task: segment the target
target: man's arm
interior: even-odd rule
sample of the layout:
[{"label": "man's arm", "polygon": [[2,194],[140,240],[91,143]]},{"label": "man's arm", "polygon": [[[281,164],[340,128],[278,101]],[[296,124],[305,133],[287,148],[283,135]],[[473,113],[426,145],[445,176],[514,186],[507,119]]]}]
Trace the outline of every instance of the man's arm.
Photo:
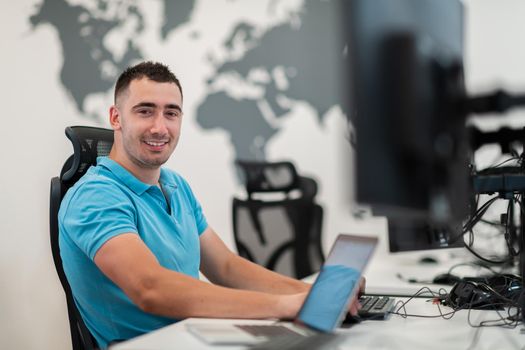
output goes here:
[{"label": "man's arm", "polygon": [[[208,279],[214,283],[228,287],[278,294],[306,293],[310,289],[311,285],[276,273],[264,268],[245,259],[230,251],[214,231],[209,227],[201,235],[200,241],[201,247],[201,270]],[[352,315],[356,315],[361,307],[357,296],[350,302],[349,311]],[[363,277],[360,282],[360,290],[364,292],[365,286],[365,280]]]},{"label": "man's arm", "polygon": [[286,294],[303,293],[309,291],[310,285],[300,281],[279,274],[264,268],[245,259],[232,252],[223,242],[214,231],[209,227],[200,235],[201,255],[201,270],[206,277],[212,282],[224,286],[232,288],[250,290],[276,294]]},{"label": "man's arm", "polygon": [[96,264],[104,274],[120,287],[133,302],[145,312],[176,318],[197,317],[254,318],[269,318],[273,317],[287,319],[295,317],[304,299],[305,293],[281,295],[253,291],[237,290],[206,283],[185,275],[162,267],[153,254],[143,242],[138,235],[131,233],[119,235],[108,240],[97,252],[94,258]]}]

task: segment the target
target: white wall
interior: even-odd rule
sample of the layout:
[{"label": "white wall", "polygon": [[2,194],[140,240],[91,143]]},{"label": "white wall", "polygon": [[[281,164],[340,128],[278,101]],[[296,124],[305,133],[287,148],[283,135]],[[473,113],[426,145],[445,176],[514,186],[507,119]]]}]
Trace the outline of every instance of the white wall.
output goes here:
[{"label": "white wall", "polygon": [[[65,126],[78,124],[105,125],[81,116],[58,79],[62,62],[62,55],[56,31],[50,25],[31,30],[28,19],[40,1],[28,0],[9,2],[3,0],[0,15],[0,63],[3,68],[0,91],[3,123],[0,150],[2,165],[0,181],[0,274],[2,281],[0,291],[0,349],[66,349],[70,347],[64,297],[53,267],[48,240],[48,202],[50,178],[58,174],[64,160],[73,151],[63,133]],[[385,223],[382,219],[363,222],[350,218],[351,208],[344,194],[340,190],[349,179],[344,176],[338,159],[341,149],[339,136],[342,120],[336,109],[332,110],[322,130],[313,126],[315,115],[308,106],[299,104],[293,115],[284,122],[290,124],[269,146],[269,159],[279,159],[284,147],[303,173],[316,175],[321,181],[319,199],[326,209],[325,240],[327,245],[337,232],[376,232],[384,237]],[[482,91],[496,84],[525,92],[525,46],[521,43],[525,30],[525,2],[518,0],[465,0],[468,10],[466,70],[468,87],[472,91]],[[197,126],[189,114],[186,119],[180,146],[168,165],[178,170],[188,178],[201,200],[210,222],[221,234],[227,243],[231,245],[230,201],[233,194],[240,192],[233,180],[233,170],[230,166],[233,156],[226,134],[220,132],[206,133]],[[203,1],[198,2],[199,14],[192,23],[202,23],[202,34],[205,39],[196,44],[186,40],[188,36],[184,28],[174,34],[178,45],[187,49],[169,53],[151,43],[148,52],[152,58],[167,61],[177,67],[185,89],[186,110],[193,111],[202,98],[204,81],[209,72],[207,64],[194,58],[200,57],[226,33],[225,21],[246,17],[263,24],[270,20],[257,16],[251,1]],[[523,112],[513,112],[509,120],[515,125],[523,123]],[[235,11],[220,13],[225,3],[235,7]],[[110,100],[110,94],[100,97],[99,105]],[[156,11],[157,2],[150,0],[152,11]],[[105,109],[93,107],[105,118]],[[493,121],[482,121],[487,128]],[[142,42],[148,47],[147,35]]]}]

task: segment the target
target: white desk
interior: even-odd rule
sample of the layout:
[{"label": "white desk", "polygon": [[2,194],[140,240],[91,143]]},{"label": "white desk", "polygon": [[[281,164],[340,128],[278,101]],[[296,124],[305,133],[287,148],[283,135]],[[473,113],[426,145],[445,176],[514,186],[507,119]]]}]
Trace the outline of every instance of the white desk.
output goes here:
[{"label": "white desk", "polygon": [[[446,320],[439,318],[419,318],[413,317],[403,318],[394,314],[388,321],[366,321],[355,325],[348,329],[339,330],[347,337],[339,349],[421,349],[429,350],[460,349],[502,350],[511,349],[525,350],[525,333],[520,335],[520,330],[523,326],[513,329],[504,329],[500,327],[476,328],[469,326],[468,319],[469,312],[465,310],[456,313],[453,318]],[[367,277],[367,292],[371,293],[396,292],[401,295],[411,294],[426,284],[410,284],[396,277],[396,273],[402,273],[405,278],[415,278],[419,280],[429,280],[438,273],[442,273],[462,259],[444,259],[443,253],[437,253],[442,254],[440,264],[428,265],[415,264],[419,258],[417,254],[413,255],[404,254],[375,257],[365,273]],[[110,350],[157,350],[180,349],[243,349],[243,347],[211,347],[199,340],[186,330],[186,324],[192,322],[202,322],[269,323],[275,321],[255,320],[189,319],[114,346]],[[439,309],[425,298],[418,298],[411,301],[406,307],[407,313],[422,315],[439,315]],[[471,311],[470,318],[471,322],[477,324],[482,320],[498,319],[496,312]],[[461,268],[455,273],[476,274],[472,270]],[[443,312],[452,311],[448,308],[442,307]],[[439,286],[434,285],[432,290],[438,290]]]},{"label": "white desk", "polygon": [[[428,350],[461,349],[500,350],[525,348],[525,334],[520,334],[520,327],[513,329],[505,329],[498,327],[473,328],[468,325],[468,311],[464,310],[456,313],[452,319],[446,320],[440,318],[428,319],[410,317],[406,319],[394,314],[388,321],[364,321],[349,328],[340,330],[345,336],[345,340],[338,349],[351,349],[355,350],[364,349],[423,349]],[[219,349],[223,350],[238,349],[245,349],[240,346],[228,346],[212,347],[202,342],[187,331],[185,325],[190,322],[247,323],[269,323],[274,321],[256,320],[188,319],[178,323],[114,346],[110,350],[158,350],[181,349]],[[412,301],[406,306],[407,312],[412,314],[433,315],[439,315],[438,307],[420,298]],[[483,319],[492,319],[497,318],[497,313],[491,312],[471,311],[470,319],[474,323],[478,323]],[[441,307],[445,311],[451,309]]]}]

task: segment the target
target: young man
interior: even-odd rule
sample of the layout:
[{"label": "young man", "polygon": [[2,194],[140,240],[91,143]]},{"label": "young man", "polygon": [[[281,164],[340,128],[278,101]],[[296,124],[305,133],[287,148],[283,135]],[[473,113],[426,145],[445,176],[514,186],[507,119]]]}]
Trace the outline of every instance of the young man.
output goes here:
[{"label": "young man", "polygon": [[[269,271],[232,253],[207,223],[200,206],[186,181],[177,173],[160,167],[167,161],[177,145],[181,129],[183,96],[179,81],[167,67],[159,63],[145,62],[127,69],[119,78],[115,90],[115,105],[109,109],[110,124],[114,130],[114,144],[108,157],[101,157],[65,196],[59,212],[60,246],[64,269],[83,319],[100,346],[105,349],[111,340],[131,338],[188,317],[267,318],[271,317],[290,319],[296,315],[309,288],[308,284]],[[212,283],[203,282],[198,279],[199,269]],[[355,314],[357,306],[354,302],[351,312]]]}]

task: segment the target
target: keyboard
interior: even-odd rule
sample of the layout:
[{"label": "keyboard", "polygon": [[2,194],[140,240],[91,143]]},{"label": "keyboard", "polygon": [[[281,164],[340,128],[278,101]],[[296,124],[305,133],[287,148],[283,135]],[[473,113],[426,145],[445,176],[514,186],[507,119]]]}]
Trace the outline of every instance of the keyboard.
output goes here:
[{"label": "keyboard", "polygon": [[281,325],[236,325],[234,326],[254,336],[274,337],[287,336],[297,336],[301,337],[302,335],[285,326]]},{"label": "keyboard", "polygon": [[[235,325],[239,328],[255,336],[264,336],[270,339],[250,347],[251,350],[268,350],[273,349],[294,350],[333,349],[341,340],[341,336],[336,334],[326,333],[320,333],[305,335],[298,333],[287,327],[280,325]],[[362,306],[359,312],[360,319],[377,320],[382,320],[386,319],[394,307],[395,298],[384,296],[361,296],[359,300]]]},{"label": "keyboard", "polygon": [[387,318],[394,307],[395,298],[384,296],[361,296],[359,300],[362,306],[358,313],[359,317],[363,319],[367,319],[374,320],[372,319],[382,320]]},{"label": "keyboard", "polygon": [[272,350],[276,349],[281,350],[307,350],[328,349],[332,349],[344,338],[337,334],[323,333],[316,334],[307,336],[303,336],[296,333],[296,335],[279,336],[250,347],[249,350]]}]

